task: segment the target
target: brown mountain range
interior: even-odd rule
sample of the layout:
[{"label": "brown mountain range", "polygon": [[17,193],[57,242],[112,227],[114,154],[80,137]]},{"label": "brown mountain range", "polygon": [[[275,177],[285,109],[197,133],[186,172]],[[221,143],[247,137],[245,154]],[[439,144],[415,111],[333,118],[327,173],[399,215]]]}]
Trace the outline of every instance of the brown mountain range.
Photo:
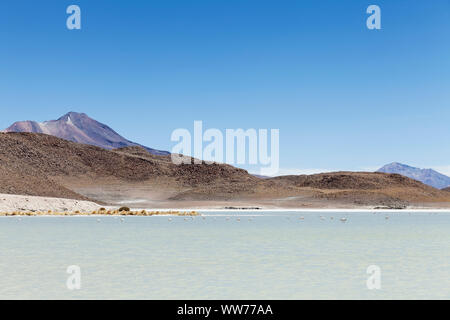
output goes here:
[{"label": "brown mountain range", "polygon": [[155,155],[140,147],[134,146],[111,150],[64,140],[50,135],[33,133],[0,133],[0,193],[46,196],[80,199],[87,199],[110,204],[128,204],[134,207],[197,207],[254,206],[270,208],[280,207],[293,208],[316,207],[370,207],[379,206],[396,207],[408,205],[443,206],[450,207],[450,194],[397,174],[353,172],[341,172],[311,175],[287,176],[263,179],[250,175],[247,171],[223,164],[174,165],[168,155]]}]

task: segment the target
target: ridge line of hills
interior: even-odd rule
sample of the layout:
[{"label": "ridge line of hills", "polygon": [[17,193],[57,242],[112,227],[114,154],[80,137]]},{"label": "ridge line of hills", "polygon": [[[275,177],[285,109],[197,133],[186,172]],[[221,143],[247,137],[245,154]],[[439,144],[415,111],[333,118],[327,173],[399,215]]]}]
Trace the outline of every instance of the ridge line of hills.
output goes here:
[{"label": "ridge line of hills", "polygon": [[176,165],[172,163],[169,155],[156,155],[139,146],[131,146],[110,150],[90,145],[72,142],[50,135],[39,133],[22,133],[6,132],[0,134],[0,193],[59,197],[94,201],[111,204],[126,203],[150,207],[172,207],[176,205],[185,207],[218,206],[231,203],[261,206],[269,208],[282,207],[291,208],[314,207],[372,207],[376,206],[393,207],[404,207],[408,205],[424,204],[428,205],[439,204],[450,206],[450,193],[433,188],[415,180],[397,174],[358,172],[341,172],[294,176],[285,176],[263,179],[250,175],[247,171],[226,164]]},{"label": "ridge line of hills", "polygon": [[[16,122],[3,131],[6,132],[29,132],[49,134],[70,141],[92,145],[111,150],[114,149],[132,146],[142,147],[152,154],[159,155],[169,155],[169,152],[150,148],[131,141],[121,136],[107,125],[99,122],[91,118],[84,113],[70,112],[55,120],[41,122],[31,121],[20,121]],[[377,172],[392,173],[397,173],[403,175],[439,189],[450,187],[450,177],[444,175],[431,169],[424,169],[416,168],[400,163],[394,162],[380,168]]]}]

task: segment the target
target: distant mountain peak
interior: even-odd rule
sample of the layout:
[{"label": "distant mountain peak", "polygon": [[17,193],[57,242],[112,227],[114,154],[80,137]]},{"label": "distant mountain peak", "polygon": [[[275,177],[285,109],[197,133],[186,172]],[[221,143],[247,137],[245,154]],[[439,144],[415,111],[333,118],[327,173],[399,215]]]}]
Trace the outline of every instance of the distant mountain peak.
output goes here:
[{"label": "distant mountain peak", "polygon": [[390,168],[394,167],[405,168],[409,168],[418,169],[409,165],[398,162],[393,162],[388,164],[382,167],[385,168]]},{"label": "distant mountain peak", "polygon": [[57,121],[62,120],[66,120],[70,118],[80,119],[85,118],[89,118],[87,114],[83,113],[80,113],[71,111],[67,113],[59,118]]},{"label": "distant mountain peak", "polygon": [[377,170],[377,172],[392,173],[400,174],[407,177],[414,179],[423,183],[429,185],[438,189],[442,189],[446,188],[450,186],[450,177],[442,174],[432,169],[423,169],[411,166],[397,162],[393,162],[388,164]]},{"label": "distant mountain peak", "polygon": [[56,120],[51,120],[43,122],[29,121],[22,121],[16,122],[6,129],[5,132],[28,132],[49,134],[63,139],[79,143],[93,145],[107,149],[113,149],[131,146],[140,146],[144,148],[150,153],[158,155],[166,155],[170,153],[163,151],[150,148],[128,140],[121,136],[108,126],[93,119],[84,113],[74,112],[72,111],[65,114]]}]

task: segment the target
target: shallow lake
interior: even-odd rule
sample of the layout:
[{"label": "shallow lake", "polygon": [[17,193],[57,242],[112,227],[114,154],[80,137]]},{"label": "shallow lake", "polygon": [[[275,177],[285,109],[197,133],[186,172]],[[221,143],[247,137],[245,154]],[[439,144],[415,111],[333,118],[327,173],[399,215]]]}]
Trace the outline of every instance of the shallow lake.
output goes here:
[{"label": "shallow lake", "polygon": [[[158,216],[144,217],[0,217],[0,299],[278,299],[450,299],[450,212],[318,212],[239,212],[202,212],[203,216],[194,218]],[[67,266],[78,265],[81,271],[81,290],[69,290],[66,285]],[[366,282],[371,275],[366,272],[370,265],[379,266],[381,289],[368,290]]]}]

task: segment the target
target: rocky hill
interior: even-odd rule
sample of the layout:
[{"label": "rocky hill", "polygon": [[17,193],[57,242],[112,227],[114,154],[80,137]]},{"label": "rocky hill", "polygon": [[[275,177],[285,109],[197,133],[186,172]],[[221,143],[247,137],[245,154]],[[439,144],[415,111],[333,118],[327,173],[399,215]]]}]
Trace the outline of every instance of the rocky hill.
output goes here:
[{"label": "rocky hill", "polygon": [[398,174],[394,174],[363,172],[335,172],[310,175],[286,176],[272,178],[272,180],[278,181],[286,185],[293,185],[299,188],[309,188],[323,191],[319,196],[330,199],[346,199],[358,204],[375,203],[382,205],[391,206],[406,205],[410,203],[437,202],[446,202],[449,200],[447,195],[442,191],[424,184],[418,181]]},{"label": "rocky hill", "polygon": [[432,188],[412,179],[396,174],[374,173],[342,172],[311,175],[290,176],[262,179],[249,174],[244,170],[226,164],[177,165],[173,164],[169,155],[155,155],[140,147],[134,146],[110,150],[94,146],[67,141],[50,135],[31,133],[0,133],[0,193],[70,198],[84,200],[92,200],[115,204],[128,203],[133,206],[162,207],[240,206],[245,205],[271,207],[365,207],[382,206],[395,207],[418,203],[442,203],[450,205],[450,193]]},{"label": "rocky hill", "polygon": [[68,141],[50,135],[30,133],[0,133],[0,169],[1,175],[0,192],[32,195],[83,197],[70,190],[75,183],[85,185],[94,185],[114,183],[148,183],[166,185],[173,187],[194,186],[201,184],[241,183],[257,183],[259,179],[250,175],[244,170],[221,164],[205,165],[174,165],[171,161],[170,156],[157,156],[149,153],[141,147],[130,147],[113,150],[108,150],[98,147]]}]

